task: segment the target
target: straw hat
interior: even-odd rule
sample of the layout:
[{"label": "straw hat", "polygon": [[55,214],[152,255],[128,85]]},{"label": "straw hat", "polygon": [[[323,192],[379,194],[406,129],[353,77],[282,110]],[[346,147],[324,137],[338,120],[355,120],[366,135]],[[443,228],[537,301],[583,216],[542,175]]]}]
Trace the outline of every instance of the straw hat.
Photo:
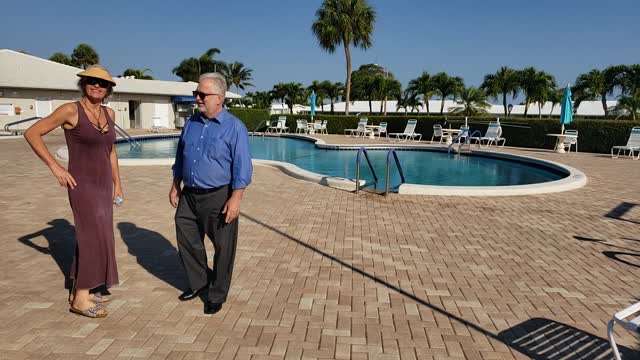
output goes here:
[{"label": "straw hat", "polygon": [[92,65],[87,69],[77,74],[77,76],[82,77],[91,77],[101,79],[110,82],[113,86],[117,86],[107,69],[99,65]]}]

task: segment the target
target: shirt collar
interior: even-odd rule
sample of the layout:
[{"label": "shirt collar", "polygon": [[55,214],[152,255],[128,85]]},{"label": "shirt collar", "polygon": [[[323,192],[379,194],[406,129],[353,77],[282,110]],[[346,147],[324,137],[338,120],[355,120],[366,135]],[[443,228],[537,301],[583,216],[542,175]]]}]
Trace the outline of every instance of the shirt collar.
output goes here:
[{"label": "shirt collar", "polygon": [[219,113],[214,117],[210,119],[206,117],[202,112],[198,117],[199,120],[205,123],[208,121],[217,121],[217,122],[222,124],[224,122],[228,120],[231,114],[228,112],[226,108],[223,108],[221,112]]}]

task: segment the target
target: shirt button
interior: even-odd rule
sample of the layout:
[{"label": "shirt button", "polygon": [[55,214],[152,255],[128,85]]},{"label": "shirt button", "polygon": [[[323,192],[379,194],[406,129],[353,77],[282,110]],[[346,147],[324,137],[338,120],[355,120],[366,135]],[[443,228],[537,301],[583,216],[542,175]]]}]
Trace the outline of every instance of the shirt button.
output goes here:
[{"label": "shirt button", "polygon": [[195,163],[196,161],[197,160],[192,161]]},{"label": "shirt button", "polygon": [[200,137],[203,138],[203,136]]}]

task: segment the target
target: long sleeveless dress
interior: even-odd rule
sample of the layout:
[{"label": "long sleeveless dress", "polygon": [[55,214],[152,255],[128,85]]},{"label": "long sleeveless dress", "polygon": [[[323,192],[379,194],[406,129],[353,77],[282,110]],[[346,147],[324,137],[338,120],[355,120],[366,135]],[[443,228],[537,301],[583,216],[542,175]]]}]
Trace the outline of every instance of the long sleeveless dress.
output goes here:
[{"label": "long sleeveless dress", "polygon": [[91,289],[103,285],[107,287],[118,284],[118,276],[116,263],[113,224],[113,184],[110,157],[111,150],[116,138],[113,121],[109,116],[105,107],[101,107],[108,124],[108,131],[103,134],[91,124],[84,109],[79,102],[75,102],[78,109],[78,122],[75,128],[64,130],[69,154],[68,170],[76,181],[77,187],[68,190],[69,199],[74,218],[77,246],[70,273],[77,289]]}]

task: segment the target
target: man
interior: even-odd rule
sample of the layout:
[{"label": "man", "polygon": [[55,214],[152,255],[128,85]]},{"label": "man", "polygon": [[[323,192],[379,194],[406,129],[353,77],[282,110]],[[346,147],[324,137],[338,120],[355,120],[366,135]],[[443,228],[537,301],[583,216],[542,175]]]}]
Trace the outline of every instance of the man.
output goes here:
[{"label": "man", "polygon": [[[178,249],[191,288],[179,296],[180,301],[192,300],[201,294],[206,295],[204,314],[214,314],[220,310],[227,297],[231,280],[237,241],[240,205],[244,190],[251,182],[252,168],[247,129],[239,119],[229,113],[223,106],[227,86],[225,78],[220,73],[207,73],[200,77],[197,89],[194,93],[200,113],[192,116],[184,126],[177,149],[173,173],[173,182],[169,195],[171,205],[177,209],[175,219]],[[204,241],[205,234],[212,240],[215,252],[212,272],[210,278]]]}]

